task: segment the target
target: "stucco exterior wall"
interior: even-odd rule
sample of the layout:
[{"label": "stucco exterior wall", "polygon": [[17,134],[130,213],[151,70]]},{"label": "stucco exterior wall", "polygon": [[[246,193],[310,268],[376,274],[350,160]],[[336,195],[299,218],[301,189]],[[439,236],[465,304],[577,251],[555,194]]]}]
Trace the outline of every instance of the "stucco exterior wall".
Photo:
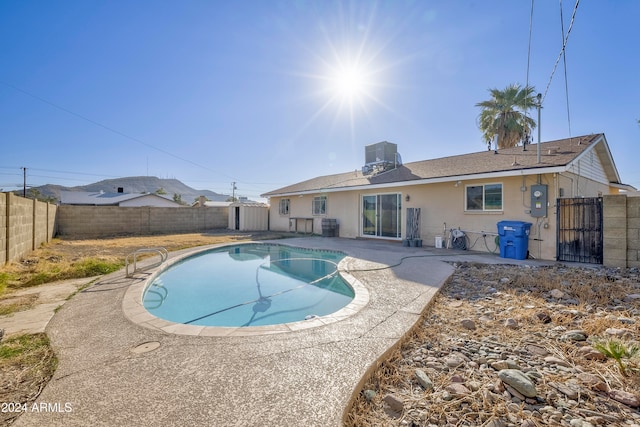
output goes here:
[{"label": "stucco exterior wall", "polygon": [[62,236],[83,237],[95,237],[119,235],[143,235],[200,232],[212,229],[226,229],[228,225],[228,207],[183,208],[163,207],[69,206],[59,206],[57,220],[57,233]]},{"label": "stucco exterior wall", "polygon": [[555,196],[554,199],[560,197],[596,197],[617,192],[617,190],[607,184],[595,181],[582,176],[570,173],[564,173],[560,174],[554,174],[552,181],[554,185]]},{"label": "stucco exterior wall", "polygon": [[[561,174],[527,175],[428,184],[391,186],[377,189],[344,191],[289,196],[290,204],[290,215],[279,215],[280,197],[273,197],[270,202],[270,228],[275,231],[291,231],[290,224],[293,217],[314,218],[314,234],[321,234],[322,218],[334,218],[338,220],[340,237],[352,238],[361,237],[361,198],[366,195],[400,193],[402,202],[402,236],[406,235],[406,208],[421,208],[420,236],[425,246],[435,246],[436,236],[440,236],[446,241],[449,229],[460,228],[468,235],[470,249],[500,253],[494,237],[498,234],[497,223],[504,220],[530,222],[531,226],[528,247],[530,255],[535,258],[552,260],[556,259],[556,199],[560,197],[597,196],[612,192],[608,185],[568,173]],[[502,184],[503,194],[503,209],[499,211],[465,211],[465,191],[466,186],[493,184]],[[542,184],[547,185],[548,195],[547,214],[543,217],[531,217],[531,185]],[[327,196],[327,214],[322,216],[312,216],[312,198],[321,195]]]}]

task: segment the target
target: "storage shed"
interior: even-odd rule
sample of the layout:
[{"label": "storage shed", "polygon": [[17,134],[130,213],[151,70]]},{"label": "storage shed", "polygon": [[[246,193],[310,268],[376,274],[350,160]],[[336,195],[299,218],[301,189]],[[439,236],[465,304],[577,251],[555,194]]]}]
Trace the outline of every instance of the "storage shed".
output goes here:
[{"label": "storage shed", "polygon": [[268,230],[269,205],[263,203],[253,202],[234,202],[229,207],[229,229],[240,231],[264,231]]}]

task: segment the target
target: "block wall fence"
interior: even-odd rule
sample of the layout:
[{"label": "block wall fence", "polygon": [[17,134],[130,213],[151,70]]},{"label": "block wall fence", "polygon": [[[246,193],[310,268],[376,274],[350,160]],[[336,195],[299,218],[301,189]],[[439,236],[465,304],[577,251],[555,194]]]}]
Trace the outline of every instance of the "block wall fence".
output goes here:
[{"label": "block wall fence", "polygon": [[222,207],[128,207],[106,206],[58,206],[56,223],[57,235],[64,237],[77,238],[95,238],[120,235],[145,235],[202,232],[213,229],[226,229],[228,225],[228,207]]},{"label": "block wall fence", "polygon": [[640,268],[640,196],[612,195],[604,195],[603,200],[603,218],[604,246],[603,250],[604,258],[603,264],[609,267]]},{"label": "block wall fence", "polygon": [[19,259],[37,248],[43,243],[49,242],[55,234],[57,206],[48,203],[21,197],[11,193],[0,193],[0,266],[8,262]]}]

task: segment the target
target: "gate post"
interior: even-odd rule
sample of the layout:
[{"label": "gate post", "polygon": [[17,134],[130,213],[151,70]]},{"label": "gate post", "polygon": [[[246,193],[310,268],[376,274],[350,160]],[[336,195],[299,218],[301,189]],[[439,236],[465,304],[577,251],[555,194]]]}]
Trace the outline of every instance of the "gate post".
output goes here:
[{"label": "gate post", "polygon": [[627,199],[626,195],[603,195],[603,265],[609,267],[616,267],[627,268]]}]

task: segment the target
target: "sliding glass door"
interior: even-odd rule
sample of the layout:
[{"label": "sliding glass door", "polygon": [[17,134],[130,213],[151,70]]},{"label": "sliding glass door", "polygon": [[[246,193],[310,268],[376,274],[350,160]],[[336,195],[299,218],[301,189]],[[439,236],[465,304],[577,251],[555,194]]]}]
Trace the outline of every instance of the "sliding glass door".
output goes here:
[{"label": "sliding glass door", "polygon": [[361,232],[363,236],[396,238],[401,238],[401,194],[397,193],[389,194],[367,195],[362,197],[362,230]]}]

